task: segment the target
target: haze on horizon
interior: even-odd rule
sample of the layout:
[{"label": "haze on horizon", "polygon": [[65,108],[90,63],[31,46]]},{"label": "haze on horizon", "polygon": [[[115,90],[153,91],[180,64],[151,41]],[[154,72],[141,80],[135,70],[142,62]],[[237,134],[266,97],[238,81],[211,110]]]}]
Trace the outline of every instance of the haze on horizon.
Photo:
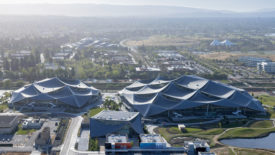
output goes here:
[{"label": "haze on horizon", "polygon": [[120,5],[151,5],[156,6],[154,5],[171,6],[178,6],[195,8],[199,8],[213,10],[222,10],[240,12],[248,12],[261,10],[275,8],[275,1],[271,0],[191,0],[137,0],[0,0],[0,5],[3,4],[45,4],[43,3],[52,4],[70,4],[74,3],[81,4],[97,4]]}]

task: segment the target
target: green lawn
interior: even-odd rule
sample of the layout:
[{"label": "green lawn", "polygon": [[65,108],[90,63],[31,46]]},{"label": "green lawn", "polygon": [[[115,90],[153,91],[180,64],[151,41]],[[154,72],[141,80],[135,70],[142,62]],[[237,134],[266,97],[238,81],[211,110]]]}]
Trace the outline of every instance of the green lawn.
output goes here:
[{"label": "green lawn", "polygon": [[[214,135],[222,133],[225,130],[221,128],[215,128],[204,130],[205,129],[195,128],[185,128],[185,131],[187,132],[182,132],[176,127],[160,127],[155,129],[155,132],[160,134],[161,135],[169,142],[174,138],[177,137],[194,137],[203,139],[207,139],[210,141],[210,145],[213,146],[215,145],[212,139],[213,139]],[[176,147],[178,145],[176,144],[171,144]]]},{"label": "green lawn", "polygon": [[203,130],[196,134],[205,135],[216,135],[220,134],[225,130],[221,128],[212,128],[214,129]]},{"label": "green lawn", "polygon": [[90,138],[89,141],[89,151],[99,151],[100,147],[99,149],[98,139]]},{"label": "green lawn", "polygon": [[185,128],[184,131],[185,129],[186,133],[197,133],[202,131],[202,129],[196,128]]},{"label": "green lawn", "polygon": [[228,131],[220,137],[220,139],[233,138],[251,138],[264,136],[268,134],[268,133],[275,132],[275,128],[267,129],[263,128],[263,129],[244,128],[234,128],[236,129],[232,129]]},{"label": "green lawn", "polygon": [[[171,142],[171,139],[178,137],[194,137],[203,139],[207,139],[210,141],[210,145],[213,146],[215,145],[212,139],[213,139],[214,135],[222,133],[224,130],[221,128],[214,128],[205,130],[197,128],[186,128],[186,132],[183,132],[183,133],[176,127],[160,127],[155,129],[155,132],[160,134],[161,135],[169,142]],[[172,145],[172,146],[176,147],[180,145],[171,143]]]},{"label": "green lawn", "polygon": [[272,108],[267,108],[268,116],[268,118],[275,118],[275,110]]},{"label": "green lawn", "polygon": [[262,102],[262,103],[266,105],[275,106],[275,96],[262,95],[257,98]]},{"label": "green lawn", "polygon": [[8,105],[6,104],[0,104],[0,112],[2,112],[7,109],[8,109]]},{"label": "green lawn", "polygon": [[231,128],[243,126],[249,121],[247,119],[243,119],[241,120],[234,120],[233,122],[223,123],[221,125],[222,128]]},{"label": "green lawn", "polygon": [[228,80],[227,80],[218,80],[222,83],[228,84],[232,82]]},{"label": "green lawn", "polygon": [[160,134],[169,139],[168,137],[175,135],[188,135],[192,134],[201,135],[216,135],[221,133],[225,130],[221,128],[214,128],[205,130],[197,128],[185,128],[185,131],[181,131],[176,127],[160,127],[158,128],[157,129],[157,130]]},{"label": "green lawn", "polygon": [[182,131],[179,130],[178,127],[171,127],[169,128],[165,128],[167,129],[167,133],[168,132],[171,134],[182,134]]},{"label": "green lawn", "polygon": [[159,127],[155,129],[155,131],[165,138],[167,141],[171,141],[170,140],[173,135],[173,134],[170,133],[168,129],[167,131],[167,128],[163,127]]},{"label": "green lawn", "polygon": [[[222,128],[213,128],[205,130],[204,129],[196,128],[185,128],[185,131],[181,132],[183,131],[178,130],[178,128],[174,126],[175,127],[160,127],[155,129],[155,132],[160,134],[170,143],[172,139],[176,137],[194,137],[211,140],[210,141],[210,145],[215,147],[215,144],[213,140],[214,136],[222,133],[226,129]],[[272,121],[266,120],[262,121],[256,121],[252,123],[247,127],[241,128],[235,128],[228,131],[223,134],[220,138],[220,139],[231,138],[251,138],[265,136],[271,132],[275,132],[275,128],[267,129],[268,128],[272,127],[273,125]],[[174,146],[178,145],[175,142],[175,145],[171,144]]]},{"label": "green lawn", "polygon": [[249,125],[249,127],[254,128],[268,128],[273,127],[273,122],[269,120],[265,120],[263,121],[256,121]]},{"label": "green lawn", "polygon": [[18,135],[25,135],[30,134],[36,131],[35,129],[31,129],[25,130],[22,129],[22,125],[20,124],[18,127],[18,129],[16,133]]},{"label": "green lawn", "polygon": [[103,108],[93,108],[95,109],[91,109],[88,114],[89,117],[91,117],[97,114],[103,110],[105,109]]}]

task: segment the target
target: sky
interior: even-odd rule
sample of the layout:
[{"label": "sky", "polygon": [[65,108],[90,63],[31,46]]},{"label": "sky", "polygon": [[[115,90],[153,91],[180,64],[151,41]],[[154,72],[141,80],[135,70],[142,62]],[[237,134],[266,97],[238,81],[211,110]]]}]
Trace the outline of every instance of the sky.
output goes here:
[{"label": "sky", "polygon": [[224,10],[240,12],[244,12],[255,11],[265,9],[275,8],[275,0],[0,0],[0,4],[23,4],[28,3],[26,4],[41,3],[59,4],[82,3],[101,4],[122,5],[155,5],[176,6],[182,6],[186,7],[199,8],[215,10]]}]

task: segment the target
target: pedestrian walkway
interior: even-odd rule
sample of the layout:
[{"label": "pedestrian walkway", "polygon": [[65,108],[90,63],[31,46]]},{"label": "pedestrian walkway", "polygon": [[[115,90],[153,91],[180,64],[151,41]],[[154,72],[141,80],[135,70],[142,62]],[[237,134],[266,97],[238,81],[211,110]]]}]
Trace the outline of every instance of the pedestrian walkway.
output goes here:
[{"label": "pedestrian walkway", "polygon": [[33,150],[35,151],[32,151],[30,155],[41,155],[41,152],[37,150]]},{"label": "pedestrian walkway", "polygon": [[89,142],[90,133],[89,129],[83,129],[81,132],[80,138],[79,139],[78,150],[82,151],[86,151],[88,150]]}]

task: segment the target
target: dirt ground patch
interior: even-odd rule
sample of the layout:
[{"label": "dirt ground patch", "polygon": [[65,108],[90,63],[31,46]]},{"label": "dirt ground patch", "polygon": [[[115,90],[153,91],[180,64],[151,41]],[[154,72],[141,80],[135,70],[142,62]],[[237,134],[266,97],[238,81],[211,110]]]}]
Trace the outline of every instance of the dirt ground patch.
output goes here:
[{"label": "dirt ground patch", "polygon": [[255,97],[256,96],[267,95],[271,95],[267,92],[261,92],[263,91],[259,92],[248,92],[251,94],[253,93]]},{"label": "dirt ground patch", "polygon": [[221,60],[225,60],[229,58],[240,56],[240,54],[225,52],[211,52],[211,53],[200,55],[201,58],[210,59]]},{"label": "dirt ground patch", "polygon": [[196,39],[189,37],[181,37],[166,35],[156,35],[152,36],[142,40],[130,40],[126,42],[126,45],[129,46],[165,46],[178,46],[189,45],[193,44],[198,43],[202,40],[209,40],[206,38],[194,38]]},{"label": "dirt ground patch", "polygon": [[205,59],[220,60],[225,60],[229,58],[237,58],[241,56],[247,56],[262,57],[272,59],[270,60],[275,61],[275,54],[263,54],[265,55],[257,54],[242,53],[238,53],[222,52],[210,52],[212,53],[208,53],[201,55],[200,56],[200,57]]}]

